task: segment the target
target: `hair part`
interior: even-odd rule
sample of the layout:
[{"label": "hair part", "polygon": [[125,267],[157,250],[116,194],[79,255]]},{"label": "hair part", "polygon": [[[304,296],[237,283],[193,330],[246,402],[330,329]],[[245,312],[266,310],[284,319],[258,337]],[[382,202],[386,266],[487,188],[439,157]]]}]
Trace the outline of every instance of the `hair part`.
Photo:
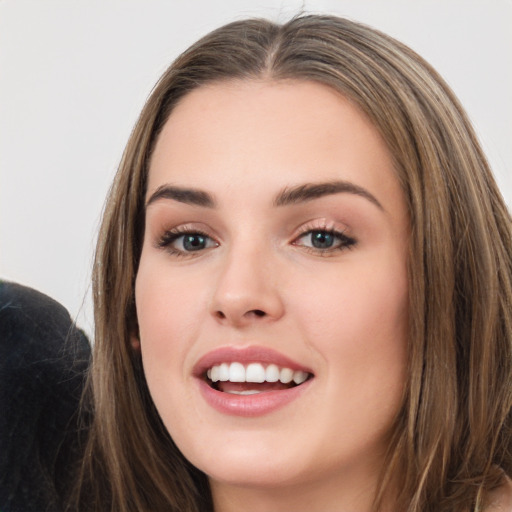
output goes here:
[{"label": "hair part", "polygon": [[377,511],[391,487],[398,489],[396,509],[410,512],[483,510],[486,491],[500,484],[503,470],[512,475],[511,415],[512,393],[512,221],[466,114],[447,85],[426,62],[406,46],[372,28],[337,17],[307,15],[280,25],[257,19],[234,22],[210,33],[183,53],[163,75],[150,96],[131,135],[105,206],[94,267],[95,341],[87,405],[94,415],[75,500],[81,510],[150,510],[203,511],[213,509],[206,477],[185,460],[170,438],[155,409],[145,382],[140,354],[132,349],[131,340],[137,334],[134,287],[144,233],[144,202],[149,164],[158,135],[178,102],[191,91],[204,85],[229,80],[314,81],[338,91],[369,117],[387,143],[409,210],[411,231],[409,257],[409,369],[403,406],[397,418],[375,503]]}]

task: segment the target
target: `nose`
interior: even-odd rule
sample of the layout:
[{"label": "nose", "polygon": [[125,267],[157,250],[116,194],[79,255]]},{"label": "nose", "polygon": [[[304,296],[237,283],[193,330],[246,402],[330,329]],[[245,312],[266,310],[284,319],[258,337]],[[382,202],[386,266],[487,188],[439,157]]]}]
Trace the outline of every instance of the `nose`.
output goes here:
[{"label": "nose", "polygon": [[211,304],[211,312],[217,321],[224,324],[239,327],[249,326],[255,323],[269,322],[277,320],[284,314],[284,306],[281,293],[278,284],[279,269],[268,251],[256,250],[246,247],[245,250],[232,249],[227,255],[221,266]]}]

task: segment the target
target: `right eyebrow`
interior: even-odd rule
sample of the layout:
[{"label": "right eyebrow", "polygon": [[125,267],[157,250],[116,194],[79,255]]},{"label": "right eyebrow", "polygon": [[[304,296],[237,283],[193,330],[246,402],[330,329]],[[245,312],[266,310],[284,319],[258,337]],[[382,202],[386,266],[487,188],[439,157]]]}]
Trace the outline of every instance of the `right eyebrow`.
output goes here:
[{"label": "right eyebrow", "polygon": [[199,206],[209,208],[216,208],[216,203],[212,195],[204,191],[199,189],[179,187],[167,184],[164,184],[157,188],[149,198],[146,203],[146,208],[151,204],[162,199],[168,199],[191,205]]},{"label": "right eyebrow", "polygon": [[349,193],[363,197],[372,203],[380,209],[384,211],[384,208],[374,195],[364,188],[354,183],[343,180],[334,181],[322,183],[307,183],[286,188],[278,194],[274,201],[274,206],[283,206],[305,202],[329,195],[341,193]]}]

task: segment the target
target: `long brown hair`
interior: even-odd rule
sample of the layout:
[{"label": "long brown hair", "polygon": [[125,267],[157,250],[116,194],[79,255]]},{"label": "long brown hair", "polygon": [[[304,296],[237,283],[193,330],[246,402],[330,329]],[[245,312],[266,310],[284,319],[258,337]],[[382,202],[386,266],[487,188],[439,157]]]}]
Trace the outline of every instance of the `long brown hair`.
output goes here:
[{"label": "long brown hair", "polygon": [[407,392],[396,422],[375,503],[376,511],[391,481],[399,483],[395,511],[475,511],[483,509],[486,491],[499,485],[503,470],[512,475],[511,436],[512,370],[512,245],[511,218],[501,197],[467,116],[446,84],[426,62],[403,44],[366,26],[335,17],[305,15],[281,25],[258,19],[235,22],[210,33],[181,55],[164,74],[150,96],[131,135],[106,204],[94,265],[95,335],[94,354],[86,403],[93,417],[74,504],[81,510],[143,511],[203,511],[213,509],[206,476],[190,465],[177,449],[158,416],[145,383],[140,357],[129,342],[137,327],[134,299],[134,283],[141,251],[144,226],[144,200],[150,157],[157,137],[176,104],[190,91],[212,81],[263,79],[276,80],[296,79],[323,83],[345,96],[370,118],[387,143],[408,204],[411,227],[409,262],[410,304],[409,364]]}]

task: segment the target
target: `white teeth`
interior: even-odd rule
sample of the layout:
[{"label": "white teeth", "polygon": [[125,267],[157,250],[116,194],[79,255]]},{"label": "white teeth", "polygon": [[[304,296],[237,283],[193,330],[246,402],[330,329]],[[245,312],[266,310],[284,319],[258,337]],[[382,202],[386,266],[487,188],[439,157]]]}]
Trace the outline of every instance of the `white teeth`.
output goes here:
[{"label": "white teeth", "polygon": [[299,370],[300,371],[295,371],[293,374],[293,381],[298,385],[304,382],[307,378],[307,373]]},{"label": "white teeth", "polygon": [[[212,366],[206,373],[207,377],[213,382],[226,381],[241,383],[246,382],[260,383],[267,382],[275,382],[279,381],[284,384],[288,384],[293,381],[297,385],[301,384],[307,380],[309,374],[301,370],[294,370],[285,367],[281,368],[274,364],[269,364],[266,368],[260,363],[251,363],[246,366],[238,362],[224,363]],[[244,392],[243,394],[253,394]],[[256,392],[254,389],[250,391]]]},{"label": "white teeth", "polygon": [[231,390],[226,392],[230,394],[243,395],[249,395],[258,394],[261,392],[257,390],[249,390],[239,391]]},{"label": "white teeth", "polygon": [[292,370],[288,368],[282,368],[280,371],[280,375],[279,379],[281,382],[286,384],[291,382],[293,379],[293,370]]},{"label": "white teeth", "polygon": [[271,364],[266,368],[265,373],[265,380],[268,382],[277,382],[279,379],[280,372],[278,367],[274,364]]},{"label": "white teeth", "polygon": [[246,373],[246,382],[250,382],[261,383],[265,381],[266,374],[265,370],[261,364],[257,363],[252,363],[247,366]]},{"label": "white teeth", "polygon": [[223,363],[220,365],[219,372],[219,380],[222,381],[228,381],[230,372],[228,363]]},{"label": "white teeth", "polygon": [[217,382],[219,379],[219,366],[214,366],[213,368],[212,366],[211,376],[212,377],[210,377],[213,382]]},{"label": "white teeth", "polygon": [[234,382],[246,382],[246,372],[244,367],[241,363],[233,362],[229,368],[229,381]]}]

